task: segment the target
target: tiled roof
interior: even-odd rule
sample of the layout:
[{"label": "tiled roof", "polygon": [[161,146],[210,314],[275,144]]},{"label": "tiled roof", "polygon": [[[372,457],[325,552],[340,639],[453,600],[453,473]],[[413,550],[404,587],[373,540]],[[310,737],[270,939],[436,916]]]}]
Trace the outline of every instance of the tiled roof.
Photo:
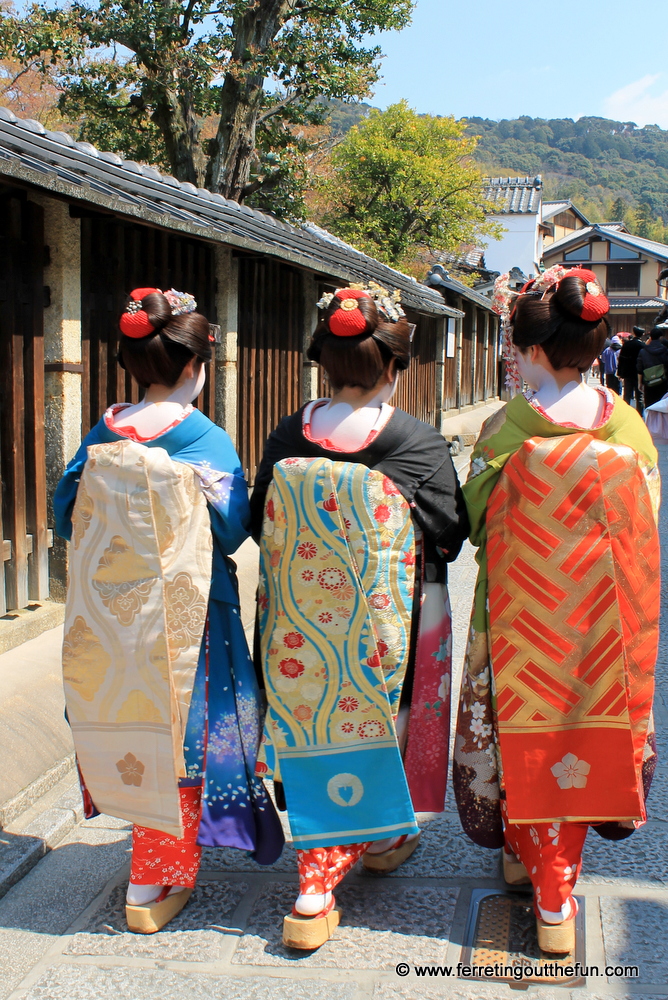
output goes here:
[{"label": "tiled roof", "polygon": [[622,223],[612,223],[610,224],[596,224],[580,229],[548,246],[544,251],[544,257],[552,256],[555,252],[568,249],[571,245],[576,246],[594,235],[608,238],[612,237],[612,241],[621,246],[628,247],[631,251],[645,253],[663,260],[668,260],[668,245],[635,236],[621,231]]},{"label": "tiled roof", "polygon": [[491,312],[492,308],[490,298],[464,284],[451,276],[441,264],[435,264],[427,276],[426,283],[432,287],[450,291],[467,299],[486,309]]},{"label": "tiled roof", "polygon": [[533,177],[492,177],[483,179],[485,200],[491,203],[490,208],[491,213],[495,215],[506,214],[537,214],[540,210],[541,203],[542,181],[541,175]]},{"label": "tiled roof", "polygon": [[658,297],[638,297],[609,298],[609,301],[611,310],[620,309],[660,309],[666,306],[668,303],[664,300]]},{"label": "tiled roof", "polygon": [[589,221],[584,215],[573,203],[570,199],[558,201],[543,201],[541,215],[543,222],[548,222],[557,215],[563,212],[571,211],[582,221],[587,225]]},{"label": "tiled roof", "polygon": [[543,201],[542,206],[542,218],[545,220],[560,212],[568,210],[571,206],[570,200],[564,201]]},{"label": "tiled roof", "polygon": [[155,225],[280,258],[338,281],[351,282],[374,280],[392,290],[399,289],[405,306],[428,313],[455,316],[460,314],[445,305],[440,294],[406,275],[365,255],[315,226],[297,227],[165,174],[154,167],[124,159],[113,153],[100,151],[87,142],[75,142],[67,133],[47,131],[38,121],[17,118],[10,110],[0,107],[0,175],[26,185],[42,188],[62,196]]},{"label": "tiled roof", "polygon": [[438,260],[455,266],[467,266],[473,268],[485,268],[484,253],[484,249],[479,247],[471,246],[466,246],[461,248],[458,252],[446,252],[436,255]]}]

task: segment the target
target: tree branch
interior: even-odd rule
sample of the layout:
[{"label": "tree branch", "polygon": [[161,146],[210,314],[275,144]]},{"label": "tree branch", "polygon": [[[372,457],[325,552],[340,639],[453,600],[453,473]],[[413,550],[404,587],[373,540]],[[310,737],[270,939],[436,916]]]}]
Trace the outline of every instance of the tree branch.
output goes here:
[{"label": "tree branch", "polygon": [[242,195],[242,201],[251,195],[261,189],[268,190],[275,186],[279,183],[281,178],[278,171],[274,174],[265,175],[256,179],[245,186]]},{"label": "tree branch", "polygon": [[23,75],[33,69],[38,65],[39,61],[40,60],[36,59],[29,64],[17,73],[11,81],[7,85],[6,90],[11,89]]},{"label": "tree branch", "polygon": [[190,22],[197,0],[189,0],[186,10],[183,17],[182,32],[182,37],[185,38],[189,29]]},{"label": "tree branch", "polygon": [[268,109],[258,117],[257,122],[258,125],[262,124],[269,119],[280,112],[285,108],[289,106],[299,99],[303,95],[299,90],[272,107]]}]

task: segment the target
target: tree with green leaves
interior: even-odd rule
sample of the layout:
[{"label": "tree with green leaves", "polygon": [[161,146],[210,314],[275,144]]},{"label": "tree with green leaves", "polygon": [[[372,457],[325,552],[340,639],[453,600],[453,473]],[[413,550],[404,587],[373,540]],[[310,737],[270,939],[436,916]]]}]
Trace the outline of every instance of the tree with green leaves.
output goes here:
[{"label": "tree with green leaves", "polygon": [[609,214],[609,221],[624,222],[629,212],[629,206],[620,196],[614,200],[611,206]]},{"label": "tree with green leaves", "polygon": [[357,126],[352,129],[332,153],[332,176],[324,182],[321,197],[323,223],[335,233],[358,248],[394,266],[409,266],[420,250],[444,251],[458,248],[462,243],[477,242],[485,235],[498,236],[501,228],[487,219],[480,171],[472,159],[477,139],[467,133],[467,123],[453,118],[419,115],[403,100],[382,112],[374,110]]},{"label": "tree with green leaves", "polygon": [[288,198],[298,200],[306,146],[298,127],[324,120],[327,108],[318,98],[358,99],[366,96],[379,75],[379,48],[365,40],[377,30],[400,29],[409,22],[414,0],[73,0],[64,7],[46,1],[17,12],[9,11],[0,18],[0,55],[47,74],[61,90],[60,109],[65,116],[79,123],[80,137],[170,170],[179,180],[192,182],[237,201],[287,182]]}]

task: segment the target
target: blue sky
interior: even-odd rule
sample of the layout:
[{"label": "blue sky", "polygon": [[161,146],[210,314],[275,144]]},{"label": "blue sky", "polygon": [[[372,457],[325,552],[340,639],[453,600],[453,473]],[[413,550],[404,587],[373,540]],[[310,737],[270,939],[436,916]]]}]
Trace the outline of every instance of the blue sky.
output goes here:
[{"label": "blue sky", "polygon": [[401,32],[380,35],[380,43],[387,57],[383,62],[383,77],[371,103],[382,108],[404,97],[420,113],[479,116],[497,119],[523,115],[550,118],[596,115],[668,128],[668,73],[664,47],[668,10],[667,0],[565,0],[516,4],[495,0],[418,0],[410,27]]}]

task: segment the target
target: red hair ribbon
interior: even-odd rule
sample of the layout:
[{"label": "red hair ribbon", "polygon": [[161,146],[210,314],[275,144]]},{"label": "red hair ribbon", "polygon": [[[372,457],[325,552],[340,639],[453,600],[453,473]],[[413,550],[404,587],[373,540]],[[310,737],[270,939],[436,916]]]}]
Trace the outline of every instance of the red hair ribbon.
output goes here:
[{"label": "red hair ribbon", "polygon": [[329,318],[328,324],[331,332],[336,335],[344,337],[357,336],[365,332],[367,326],[367,322],[358,305],[358,300],[365,298],[371,298],[367,293],[359,289],[341,289],[336,292],[335,297],[341,305]]},{"label": "red hair ribbon", "polygon": [[584,321],[594,322],[603,318],[609,312],[609,303],[595,275],[591,270],[583,268],[573,268],[568,271],[566,276],[574,276],[579,278],[586,284],[586,291],[581,316]]},{"label": "red hair ribbon", "polygon": [[136,288],[130,294],[130,301],[126,311],[122,315],[119,322],[120,329],[123,334],[134,339],[140,339],[154,332],[155,328],[151,323],[147,314],[141,306],[141,301],[151,293],[162,293],[156,288]]}]

